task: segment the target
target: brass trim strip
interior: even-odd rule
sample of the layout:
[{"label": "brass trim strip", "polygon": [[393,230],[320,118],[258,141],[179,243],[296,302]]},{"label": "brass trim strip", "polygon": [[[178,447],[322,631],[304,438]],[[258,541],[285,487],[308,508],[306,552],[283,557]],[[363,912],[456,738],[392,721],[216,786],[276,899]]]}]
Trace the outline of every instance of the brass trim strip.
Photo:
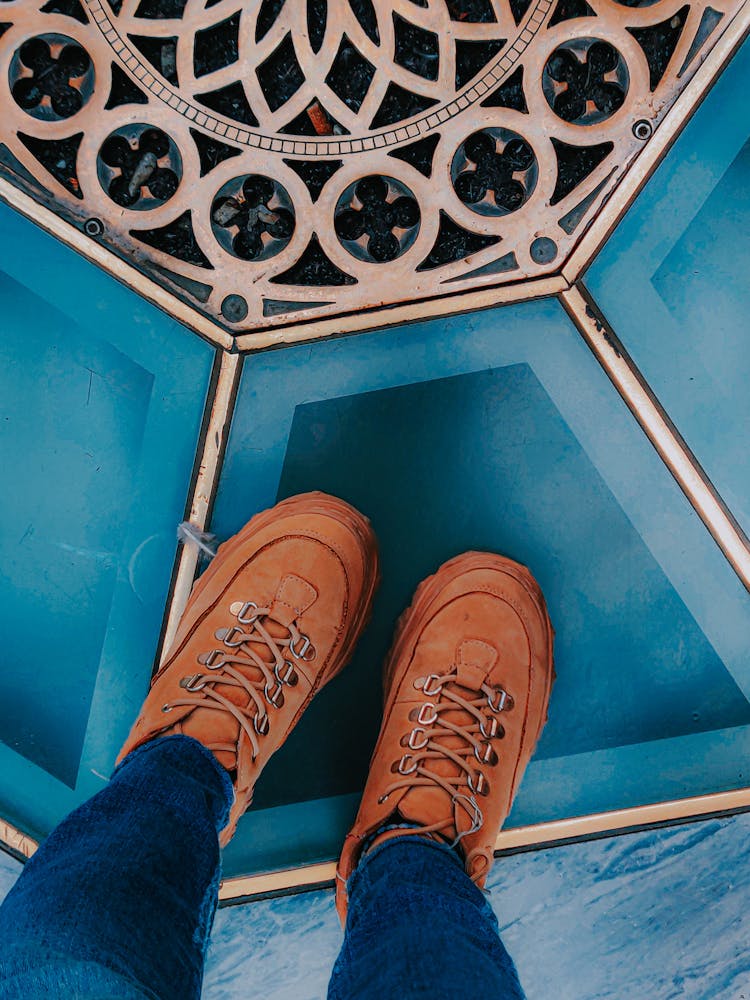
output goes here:
[{"label": "brass trim strip", "polygon": [[663,119],[650,140],[620,181],[611,197],[591,223],[574,251],[562,268],[562,274],[572,286],[589,266],[691,117],[750,30],[750,4],[745,2]]},{"label": "brass trim strip", "polygon": [[736,790],[709,794],[676,800],[672,800],[566,819],[503,831],[499,834],[495,849],[496,853],[582,840],[596,836],[618,833],[677,822],[707,818],[714,815],[740,812],[750,809],[750,787]]},{"label": "brass trim strip", "polygon": [[[242,356],[235,353],[222,352],[218,377],[211,405],[211,411],[200,452],[200,461],[192,492],[188,520],[203,532],[209,523],[211,509],[218,485],[224,453],[229,433],[242,366]],[[196,547],[181,545],[179,551],[171,596],[162,638],[160,664],[171,645],[195,579],[199,554]]]},{"label": "brass trim strip", "polygon": [[336,862],[326,862],[252,876],[244,876],[222,880],[219,889],[219,903],[223,902],[291,891],[298,891],[320,886],[330,886],[335,880]]},{"label": "brass trim strip", "polygon": [[0,846],[15,855],[29,859],[39,847],[38,843],[7,821],[0,818]]},{"label": "brass trim strip", "polygon": [[595,302],[581,282],[559,296],[562,304],[614,385],[746,588],[750,591],[750,543],[691,450],[683,439]]},{"label": "brass trim strip", "polygon": [[134,291],[203,338],[220,347],[232,349],[234,342],[233,336],[189,306],[103,245],[88,237],[71,224],[12,185],[7,179],[0,177],[0,199],[11,207]]},{"label": "brass trim strip", "polygon": [[357,333],[412,322],[442,317],[558,294],[569,287],[567,280],[558,274],[552,277],[524,281],[518,284],[467,291],[448,297],[428,299],[402,304],[388,308],[380,307],[376,309],[346,314],[310,322],[306,325],[298,319],[293,327],[281,327],[237,336],[235,341],[237,350],[249,352],[341,334]]},{"label": "brass trim strip", "polygon": [[[521,827],[500,832],[495,845],[496,852],[507,852],[563,843],[671,823],[703,819],[716,815],[750,810],[750,787],[735,790],[673,800]],[[225,879],[219,887],[219,901],[223,903],[288,892],[294,892],[320,886],[330,886],[335,880],[336,862],[326,862],[257,875]],[[0,845],[19,855],[30,858],[39,845],[5,820],[0,820]]]},{"label": "brass trim strip", "polygon": [[502,286],[470,290],[444,297],[421,300],[305,322],[298,318],[292,326],[275,328],[233,336],[99,243],[83,234],[74,226],[12,185],[7,179],[0,177],[0,199],[30,220],[200,336],[219,347],[231,351],[250,352],[344,334],[355,333],[483,309],[558,294],[569,287],[569,281],[561,275],[529,280]]},{"label": "brass trim strip", "polygon": [[[707,818],[714,815],[750,810],[750,787],[736,790],[673,800],[521,827],[500,832],[495,845],[495,853],[512,852],[535,847],[553,846],[602,835],[618,833],[677,822]],[[226,879],[220,884],[219,899],[222,904],[244,901],[263,896],[295,892],[318,887],[329,887],[335,882],[336,862],[330,862],[258,875]]]}]

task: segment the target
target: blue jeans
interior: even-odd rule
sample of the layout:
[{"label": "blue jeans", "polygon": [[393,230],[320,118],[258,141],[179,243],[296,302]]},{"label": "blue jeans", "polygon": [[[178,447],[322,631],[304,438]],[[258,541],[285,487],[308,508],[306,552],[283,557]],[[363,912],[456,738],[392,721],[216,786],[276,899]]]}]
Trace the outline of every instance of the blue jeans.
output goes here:
[{"label": "blue jeans", "polygon": [[[151,742],[129,755],[116,771],[107,787],[64,819],[29,861],[0,909],[0,1000],[74,1000],[192,1000],[200,996],[205,954],[216,908],[220,869],[218,833],[225,824],[233,794],[230,778],[207,750],[189,737],[173,736]],[[349,914],[344,942],[329,987],[329,1000],[380,1000],[398,998],[523,1000],[513,963],[499,939],[496,919],[484,895],[470,882],[453,850],[412,835],[391,840],[370,853],[351,877]]]}]

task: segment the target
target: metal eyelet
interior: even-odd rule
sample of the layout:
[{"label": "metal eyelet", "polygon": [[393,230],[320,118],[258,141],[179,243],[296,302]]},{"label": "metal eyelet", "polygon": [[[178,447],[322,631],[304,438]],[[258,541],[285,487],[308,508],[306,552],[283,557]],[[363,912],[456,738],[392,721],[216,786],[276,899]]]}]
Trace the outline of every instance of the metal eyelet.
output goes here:
[{"label": "metal eyelet", "polygon": [[302,642],[300,650],[296,648],[294,638],[289,642],[289,650],[294,658],[303,660],[304,662],[308,662],[314,659],[316,655],[316,651],[309,637],[300,633],[299,638]]},{"label": "metal eyelet", "polygon": [[[425,748],[428,744],[429,741],[423,728],[416,728],[411,731],[409,736],[407,745],[414,750],[419,750]],[[422,734],[423,738],[421,742],[416,742],[418,734]]]},{"label": "metal eyelet", "polygon": [[483,773],[477,770],[473,775],[468,775],[468,785],[471,791],[476,794],[487,795],[489,791],[489,784]]},{"label": "metal eyelet", "polygon": [[512,701],[506,691],[498,687],[494,689],[494,695],[497,696],[497,704],[494,700],[493,694],[487,694],[487,703],[489,707],[493,712],[498,713],[503,711],[508,701]]},{"label": "metal eyelet", "polygon": [[202,690],[206,685],[202,674],[195,674],[190,676],[181,678],[179,682],[179,686],[184,689],[191,692]]},{"label": "metal eyelet", "polygon": [[[398,766],[398,772],[404,775],[413,773],[417,768],[417,762],[412,755],[406,754],[400,760]],[[411,761],[413,762],[411,766],[407,766],[407,761]]]},{"label": "metal eyelet", "polygon": [[[230,628],[224,628],[218,629],[215,633],[215,637],[223,642],[227,647],[240,647],[245,641],[245,634],[242,629],[237,626],[233,626]],[[237,635],[243,636],[238,640],[234,637]]]},{"label": "metal eyelet", "polygon": [[[432,726],[437,720],[438,716],[435,705],[430,702],[425,702],[420,709],[416,720],[423,726]],[[432,714],[428,715],[424,714],[429,710],[432,710]]]},{"label": "metal eyelet", "polygon": [[492,747],[489,741],[484,741],[474,748],[474,755],[478,762],[485,764],[489,764],[494,766],[498,759],[495,751]]},{"label": "metal eyelet", "polygon": [[493,717],[483,718],[480,724],[480,733],[488,740],[493,739],[497,734],[500,727],[497,719]]},{"label": "metal eyelet", "polygon": [[269,732],[270,724],[268,714],[264,713],[261,717],[257,713],[253,718],[253,724],[256,732],[260,735],[265,735]]},{"label": "metal eyelet", "polygon": [[257,603],[250,601],[244,603],[236,615],[239,622],[244,625],[249,625],[254,623],[259,615],[256,614],[247,615],[248,609],[254,609],[257,611],[258,607]]},{"label": "metal eyelet", "polygon": [[[211,670],[217,670],[224,666],[226,661],[223,659],[224,655],[222,651],[217,649],[214,649],[207,653],[201,654],[197,657],[199,663]],[[217,663],[217,658],[222,658],[218,661]]]},{"label": "metal eyelet", "polygon": [[161,708],[162,713],[167,713],[171,711],[173,707],[173,706],[168,703],[165,703]]},{"label": "metal eyelet", "polygon": [[438,675],[431,674],[424,678],[417,678],[414,682],[415,689],[422,690],[426,697],[432,697],[438,694],[442,689],[442,684],[440,684]]},{"label": "metal eyelet", "polygon": [[268,683],[265,684],[264,693],[266,698],[274,707],[278,708],[282,707],[284,703],[283,686],[282,684],[277,682],[276,686],[273,691],[270,691]]},{"label": "metal eyelet", "polygon": [[291,687],[295,687],[298,682],[298,676],[291,661],[287,660],[283,662],[285,670],[283,676],[279,671],[278,663],[274,669],[275,678],[279,684],[286,684]]}]

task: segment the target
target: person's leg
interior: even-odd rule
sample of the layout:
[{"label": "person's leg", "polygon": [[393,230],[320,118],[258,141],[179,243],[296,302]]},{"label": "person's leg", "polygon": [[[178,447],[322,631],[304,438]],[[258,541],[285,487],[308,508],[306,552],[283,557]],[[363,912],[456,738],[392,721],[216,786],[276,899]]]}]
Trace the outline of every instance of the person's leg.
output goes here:
[{"label": "person's leg", "polygon": [[512,1000],[523,996],[513,965],[501,942],[493,913],[483,893],[498,834],[545,721],[553,676],[553,632],[540,589],[527,569],[498,555],[469,552],[445,564],[418,588],[412,605],[402,617],[384,673],[385,701],[383,721],[357,817],[344,845],[337,872],[337,907],[347,930],[330,988],[330,1000],[368,1000],[380,997],[474,1000],[485,995]]},{"label": "person's leg", "polygon": [[447,846],[418,837],[405,837],[384,842],[365,857],[349,880],[349,901],[344,944],[333,971],[328,994],[329,1000],[386,1000],[396,997],[406,1000],[523,1000],[524,996],[513,962],[499,938],[497,921],[488,900],[465,873],[458,855]]},{"label": "person's leg", "polygon": [[288,499],[253,518],[238,535],[226,542],[192,591],[175,638],[118,759],[120,764],[108,787],[65,819],[31,859],[0,911],[0,998],[147,998],[186,1000],[199,996],[205,947],[217,900],[220,846],[230,839],[266,762],[283,743],[316,693],[344,667],[368,618],[378,575],[376,543],[367,519],[341,500],[318,493]]},{"label": "person's leg", "polygon": [[27,864],[0,909],[0,996],[5,1000],[42,997],[105,997],[189,1000],[200,996],[204,956],[216,906],[219,877],[219,831],[226,825],[233,796],[231,777],[200,743],[185,736],[172,736],[147,743],[124,759],[107,787],[72,813],[51,834]]}]

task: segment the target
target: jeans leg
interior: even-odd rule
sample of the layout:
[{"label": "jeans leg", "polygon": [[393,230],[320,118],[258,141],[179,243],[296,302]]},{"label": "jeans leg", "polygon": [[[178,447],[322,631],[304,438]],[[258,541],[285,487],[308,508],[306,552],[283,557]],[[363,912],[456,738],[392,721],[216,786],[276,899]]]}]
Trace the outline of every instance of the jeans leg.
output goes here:
[{"label": "jeans leg", "polygon": [[468,878],[454,850],[416,835],[386,841],[365,857],[349,880],[349,907],[344,943],[330,980],[328,1000],[384,1000],[395,996],[403,1000],[525,1000],[513,962],[500,940],[497,921],[486,897]]},{"label": "jeans leg", "polygon": [[162,1000],[191,1000],[200,996],[205,951],[216,907],[220,868],[218,833],[226,823],[233,795],[230,777],[201,744],[185,736],[171,736],[148,743],[130,754],[117,768],[108,786],[69,815],[48,837],[28,863],[0,909],[0,1000],[15,998],[146,998]]}]

